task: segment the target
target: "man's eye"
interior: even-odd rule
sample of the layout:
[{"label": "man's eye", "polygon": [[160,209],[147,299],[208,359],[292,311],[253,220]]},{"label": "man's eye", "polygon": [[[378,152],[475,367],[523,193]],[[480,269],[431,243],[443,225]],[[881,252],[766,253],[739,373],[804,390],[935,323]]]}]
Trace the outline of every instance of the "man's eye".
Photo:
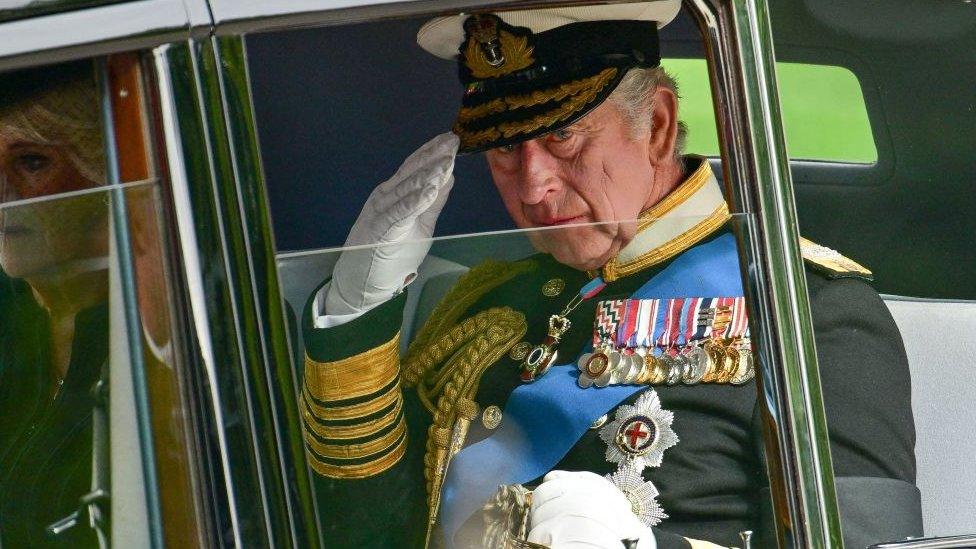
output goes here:
[{"label": "man's eye", "polygon": [[565,141],[572,137],[572,133],[568,130],[564,129],[560,129],[555,131],[550,134],[555,141]]},{"label": "man's eye", "polygon": [[510,153],[514,152],[516,148],[516,144],[506,144],[508,145],[504,145],[497,148],[500,152],[506,153]]},{"label": "man's eye", "polygon": [[17,164],[20,169],[26,172],[35,173],[43,170],[51,164],[51,159],[45,155],[30,153],[21,155],[17,159]]}]

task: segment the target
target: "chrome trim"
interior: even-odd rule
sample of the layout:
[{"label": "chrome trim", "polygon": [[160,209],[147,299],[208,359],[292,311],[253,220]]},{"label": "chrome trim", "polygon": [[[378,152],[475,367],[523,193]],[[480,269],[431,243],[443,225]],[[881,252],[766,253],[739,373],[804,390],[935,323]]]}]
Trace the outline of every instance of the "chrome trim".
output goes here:
[{"label": "chrome trim", "polygon": [[976,305],[976,300],[966,299],[936,298],[929,298],[912,296],[908,296],[888,294],[881,294],[880,296],[884,302],[905,302],[920,303],[943,304],[972,305]]},{"label": "chrome trim", "polygon": [[210,323],[202,254],[197,240],[190,180],[193,175],[184,159],[184,153],[191,155],[193,165],[209,165],[209,160],[201,157],[206,151],[183,143],[183,126],[196,126],[197,132],[201,132],[200,123],[189,113],[185,113],[177,101],[188,101],[185,96],[176,94],[174,79],[179,79],[182,87],[180,94],[186,94],[186,88],[195,89],[191,76],[180,72],[171,64],[171,58],[187,63],[187,45],[159,47],[153,53],[154,71],[156,80],[169,179],[172,197],[180,259],[178,263],[192,317],[186,321],[192,332],[188,338],[193,347],[194,361],[200,365],[206,378],[203,388],[210,400],[207,411],[213,414],[213,421],[204,428],[215,433],[216,457],[219,461],[219,471],[222,476],[227,504],[215,512],[226,511],[234,546],[242,547],[241,527],[236,504],[238,498],[231,465],[231,454],[227,431],[228,420],[224,415],[222,392]]},{"label": "chrome trim", "polygon": [[843,547],[830,452],[803,261],[799,249],[796,212],[789,162],[783,135],[775,73],[775,59],[766,0],[686,0],[702,30],[708,56],[724,163],[726,190],[734,211],[752,213],[747,230],[737,231],[744,263],[750,267],[744,275],[760,369],[761,403],[769,431],[764,437],[774,507],[776,520],[777,540],[781,547]]},{"label": "chrome trim", "polygon": [[194,328],[207,376],[202,384],[212,409],[207,426],[218,433],[213,469],[218,469],[225,493],[214,507],[218,518],[234,536],[218,545],[279,546],[311,545],[318,541],[303,451],[298,425],[296,393],[286,335],[287,331],[276,280],[273,241],[249,94],[242,38],[210,38],[157,48],[155,58],[167,126],[167,152],[173,177],[173,194]]},{"label": "chrome trim", "polygon": [[185,6],[186,12],[188,17],[190,33],[190,38],[195,39],[201,39],[211,35],[213,30],[213,17],[208,0],[182,0]]},{"label": "chrome trim", "polygon": [[124,2],[129,0],[48,0],[41,2],[34,0],[5,0],[0,6],[0,22],[5,22],[83,9],[91,9],[97,7]]},{"label": "chrome trim", "polygon": [[[311,479],[306,463],[297,402],[298,388],[288,342],[286,318],[278,283],[274,239],[254,116],[244,42],[242,37],[223,37],[210,40],[213,65],[202,72],[212,80],[204,86],[215,94],[207,105],[212,128],[221,127],[220,137],[227,147],[226,154],[216,155],[228,163],[216,172],[223,176],[225,224],[240,224],[230,231],[240,235],[234,247],[241,283],[249,282],[249,286],[239,288],[242,312],[253,320],[256,331],[248,375],[259,402],[265,403],[261,424],[264,435],[269,493],[275,491],[275,504],[269,507],[269,513],[286,515],[272,517],[273,535],[280,541],[290,538],[293,546],[309,546],[319,541]],[[271,469],[273,460],[278,472]]]},{"label": "chrome trim", "polygon": [[[0,24],[0,70],[5,70],[152,47],[162,44],[188,38],[191,32],[191,21],[187,6],[197,0],[170,0],[142,0],[13,21]],[[194,24],[206,24],[207,33],[213,27],[209,18],[204,22],[199,19],[199,8],[193,8]]]},{"label": "chrome trim", "polygon": [[[407,17],[417,15],[437,15],[466,10],[490,8],[497,9],[513,8],[524,9],[549,5],[593,4],[593,0],[361,0],[279,0],[272,2],[261,0],[210,0],[217,35],[233,35],[252,32],[311,26],[355,23],[389,17]],[[635,0],[602,0],[604,4],[626,2]]]},{"label": "chrome trim", "polygon": [[163,527],[158,487],[159,481],[157,473],[148,385],[145,369],[142,340],[143,333],[137,295],[137,288],[125,188],[121,184],[109,74],[106,61],[103,57],[96,62],[106,165],[107,184],[111,198],[111,214],[119,266],[119,276],[122,286],[120,294],[123,303],[133,388],[142,472],[145,488],[148,537],[152,548],[163,548]]},{"label": "chrome trim", "polygon": [[903,541],[882,543],[869,546],[869,549],[943,549],[966,548],[976,547],[976,534],[965,535],[938,537],[915,539],[908,539]]}]

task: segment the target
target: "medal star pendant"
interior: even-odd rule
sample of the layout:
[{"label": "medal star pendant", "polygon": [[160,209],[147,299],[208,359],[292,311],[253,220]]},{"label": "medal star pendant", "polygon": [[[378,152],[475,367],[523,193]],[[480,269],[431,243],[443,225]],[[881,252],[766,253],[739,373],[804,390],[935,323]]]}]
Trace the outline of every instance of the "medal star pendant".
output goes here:
[{"label": "medal star pendant", "polygon": [[622,405],[617,408],[614,421],[607,423],[600,431],[600,437],[607,445],[606,458],[610,463],[628,464],[640,471],[649,466],[654,467],[660,466],[665,450],[677,444],[679,440],[671,426],[674,418],[673,413],[662,409],[658,395],[653,389],[647,389],[633,405]]},{"label": "medal star pendant", "polygon": [[625,464],[619,468],[617,472],[606,476],[626,497],[631,506],[632,511],[642,523],[649,527],[655,526],[668,517],[657,500],[659,493],[655,485],[650,481],[645,481],[640,472],[631,464]]},{"label": "medal star pendant", "polygon": [[562,315],[552,315],[549,320],[548,334],[541,344],[537,345],[531,349],[521,365],[520,379],[525,383],[529,383],[545,374],[557,358],[558,354],[556,347],[562,336],[572,327],[569,319]]}]

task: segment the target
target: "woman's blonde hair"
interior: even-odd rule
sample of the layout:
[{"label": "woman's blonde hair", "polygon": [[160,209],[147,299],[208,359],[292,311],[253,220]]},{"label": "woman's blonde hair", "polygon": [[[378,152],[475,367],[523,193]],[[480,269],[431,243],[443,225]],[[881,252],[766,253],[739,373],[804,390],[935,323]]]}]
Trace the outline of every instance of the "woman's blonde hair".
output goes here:
[{"label": "woman's blonde hair", "polygon": [[3,76],[0,92],[0,135],[8,139],[24,140],[45,145],[61,146],[81,174],[95,184],[105,184],[106,171],[99,97],[91,62],[57,65]]}]

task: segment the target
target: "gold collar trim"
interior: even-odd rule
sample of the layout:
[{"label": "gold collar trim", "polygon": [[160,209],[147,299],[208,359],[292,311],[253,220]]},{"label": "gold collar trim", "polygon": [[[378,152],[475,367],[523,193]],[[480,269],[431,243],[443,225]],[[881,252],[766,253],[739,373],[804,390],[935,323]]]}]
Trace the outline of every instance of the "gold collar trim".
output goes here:
[{"label": "gold collar trim", "polygon": [[720,187],[707,161],[703,159],[697,169],[676,189],[656,205],[642,213],[638,220],[637,234],[624,248],[601,269],[604,280],[609,282],[634,273],[665,261],[686,250],[712,233],[728,221],[731,216]]},{"label": "gold collar trim", "polygon": [[638,232],[642,231],[671,212],[674,208],[683,203],[700,191],[705,184],[714,179],[709,162],[703,158],[699,166],[685,181],[658,203],[641,213],[638,218]]}]

